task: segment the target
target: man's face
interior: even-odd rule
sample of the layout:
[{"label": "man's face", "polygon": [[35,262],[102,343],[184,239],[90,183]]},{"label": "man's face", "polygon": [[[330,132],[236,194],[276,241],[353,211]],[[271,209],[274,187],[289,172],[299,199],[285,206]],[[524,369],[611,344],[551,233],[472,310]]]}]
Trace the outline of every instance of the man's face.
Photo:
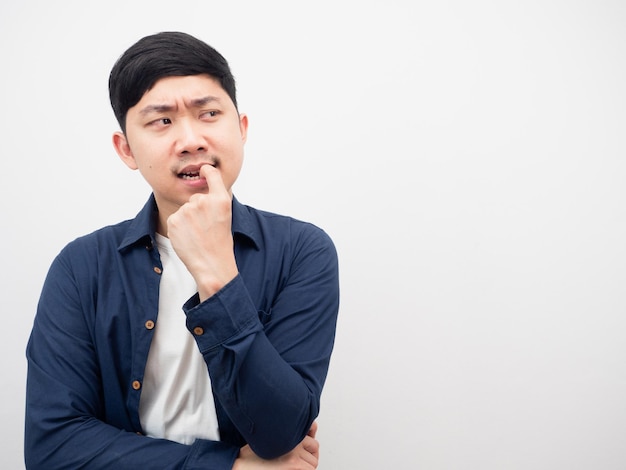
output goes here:
[{"label": "man's face", "polygon": [[122,159],[131,169],[138,169],[152,188],[157,202],[161,224],[195,193],[208,191],[206,181],[199,176],[199,169],[204,164],[215,166],[220,172],[226,189],[232,194],[232,187],[240,172],[243,161],[243,150],[247,132],[247,117],[238,113],[231,99],[215,79],[206,75],[169,77],[158,80],[153,88],[146,92],[138,103],[128,110],[126,121],[126,133],[116,132],[113,137],[114,146]]}]

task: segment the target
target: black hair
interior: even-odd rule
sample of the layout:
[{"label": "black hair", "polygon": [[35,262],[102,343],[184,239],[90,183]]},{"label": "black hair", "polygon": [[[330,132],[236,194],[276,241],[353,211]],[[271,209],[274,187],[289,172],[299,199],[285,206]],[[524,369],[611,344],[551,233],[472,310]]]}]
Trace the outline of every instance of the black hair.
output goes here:
[{"label": "black hair", "polygon": [[172,76],[184,76],[206,74],[216,79],[237,108],[235,79],[225,58],[216,50],[204,42],[188,34],[180,32],[161,32],[141,39],[123,53],[113,66],[109,79],[109,95],[114,114],[123,132],[125,132],[125,123],[128,110],[139,102],[144,94],[152,88],[159,79]]}]

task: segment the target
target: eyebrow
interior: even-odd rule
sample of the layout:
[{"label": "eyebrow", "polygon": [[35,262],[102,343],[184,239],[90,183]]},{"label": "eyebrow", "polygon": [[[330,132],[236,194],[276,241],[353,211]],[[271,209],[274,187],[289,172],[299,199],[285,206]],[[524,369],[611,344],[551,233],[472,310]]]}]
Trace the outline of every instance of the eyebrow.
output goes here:
[{"label": "eyebrow", "polygon": [[220,102],[220,98],[216,96],[209,95],[204,97],[192,100],[191,102],[191,106],[194,107],[201,107],[212,102]]},{"label": "eyebrow", "polygon": [[[140,110],[139,112],[141,115],[145,115],[153,113],[161,113],[168,112],[172,111],[175,107],[174,105],[164,104],[154,104],[152,105],[148,105]],[[191,107],[197,108],[202,107],[212,102],[220,102],[220,98],[216,96],[209,95],[204,97],[193,99],[190,103]]]}]

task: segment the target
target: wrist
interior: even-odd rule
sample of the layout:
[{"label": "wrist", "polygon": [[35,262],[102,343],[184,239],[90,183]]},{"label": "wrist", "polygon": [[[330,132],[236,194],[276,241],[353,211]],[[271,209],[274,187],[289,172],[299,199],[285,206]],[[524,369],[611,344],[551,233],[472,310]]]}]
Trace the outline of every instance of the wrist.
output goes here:
[{"label": "wrist", "polygon": [[206,300],[214,295],[228,284],[233,281],[238,274],[238,271],[234,271],[218,279],[214,277],[208,278],[204,280],[200,281],[197,280],[197,286],[200,303]]}]

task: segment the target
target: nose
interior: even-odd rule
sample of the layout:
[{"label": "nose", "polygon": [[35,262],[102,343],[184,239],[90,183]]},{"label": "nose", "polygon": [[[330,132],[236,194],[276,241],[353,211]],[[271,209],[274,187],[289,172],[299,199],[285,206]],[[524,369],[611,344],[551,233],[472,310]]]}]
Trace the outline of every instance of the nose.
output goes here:
[{"label": "nose", "polygon": [[178,122],[178,126],[176,139],[176,153],[179,155],[186,155],[198,152],[207,151],[206,142],[198,125],[189,120],[182,120]]}]

